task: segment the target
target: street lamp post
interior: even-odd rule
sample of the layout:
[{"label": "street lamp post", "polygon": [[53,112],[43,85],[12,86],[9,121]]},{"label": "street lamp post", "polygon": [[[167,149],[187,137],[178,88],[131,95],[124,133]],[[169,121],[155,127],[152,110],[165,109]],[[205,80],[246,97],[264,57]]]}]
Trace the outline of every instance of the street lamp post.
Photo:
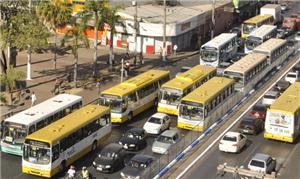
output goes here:
[{"label": "street lamp post", "polygon": [[163,46],[162,57],[162,61],[165,62],[167,61],[166,56],[166,0],[164,0],[164,17],[163,32]]},{"label": "street lamp post", "polygon": [[[26,53],[28,53],[27,57],[28,55],[27,59],[28,57],[27,62],[27,76],[26,80],[31,80],[31,70],[32,72],[31,67],[31,46],[32,45],[28,44],[28,52]],[[29,9],[29,13],[31,13],[32,3],[32,2],[33,1],[29,0],[29,5],[28,3]]]},{"label": "street lamp post", "polygon": [[214,37],[214,33],[215,23],[215,0],[213,0],[212,3],[213,3],[212,6],[213,6],[212,9],[212,24],[211,35],[211,39],[215,38]]},{"label": "street lamp post", "polygon": [[137,2],[138,1],[134,0],[132,1],[132,5],[135,7],[134,22],[134,33],[133,31],[134,42],[135,46],[134,44],[134,65],[136,65],[137,59],[137,33],[138,29],[137,18]]}]

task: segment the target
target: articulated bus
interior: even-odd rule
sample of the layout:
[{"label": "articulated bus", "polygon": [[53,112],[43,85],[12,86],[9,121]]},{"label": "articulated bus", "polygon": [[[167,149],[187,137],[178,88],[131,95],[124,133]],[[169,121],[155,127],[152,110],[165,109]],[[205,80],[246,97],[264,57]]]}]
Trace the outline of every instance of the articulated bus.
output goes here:
[{"label": "articulated bus", "polygon": [[75,110],[79,109],[82,105],[82,97],[80,96],[68,94],[61,94],[54,97],[32,107],[8,118],[4,120],[3,125],[3,131],[1,143],[1,148],[2,152],[18,155],[22,156],[22,147],[26,136],[40,129],[61,118],[65,116]]},{"label": "articulated bus", "polygon": [[161,86],[160,93],[160,102],[159,100],[157,111],[160,112],[169,114],[174,115],[178,115],[178,106],[182,97],[186,95],[202,84],[216,75],[216,68],[207,66],[197,65],[189,70],[176,76],[175,78],[167,82]]},{"label": "articulated bus", "polygon": [[272,15],[257,15],[247,20],[242,23],[242,38],[247,38],[250,33],[259,27],[265,24],[269,24],[273,25],[274,23],[274,19]]},{"label": "articulated bus", "polygon": [[257,83],[260,80],[264,77],[267,71],[264,69],[266,69],[268,65],[267,56],[263,54],[255,53],[250,53],[239,60],[224,70],[223,75],[226,77],[231,78],[235,80],[235,84],[234,86],[236,91],[242,92],[244,94],[248,93]]},{"label": "articulated bus", "polygon": [[157,70],[150,70],[130,79],[123,82],[111,88],[104,91],[100,94],[100,98],[99,103],[102,105],[111,107],[111,117],[113,123],[122,123],[133,118],[133,117],[149,108],[154,105],[157,106],[158,102],[159,92],[160,87],[166,82],[170,80],[169,71]]},{"label": "articulated bus", "polygon": [[177,126],[180,128],[198,131],[203,131],[213,124],[216,120],[227,112],[234,104],[230,100],[234,94],[234,80],[229,78],[221,77],[214,77],[208,81],[184,97],[183,97],[179,106],[179,113]]},{"label": "articulated bus", "polygon": [[258,28],[249,34],[249,35],[246,40],[244,50],[245,53],[249,53],[252,52],[253,49],[264,42],[271,38],[276,38],[277,30],[276,32],[277,27],[276,26],[268,25],[262,25],[262,26]]},{"label": "articulated bus", "polygon": [[300,82],[296,82],[289,87],[270,107],[267,112],[265,123],[265,127],[264,138],[277,140],[287,142],[293,143],[300,134]]},{"label": "articulated bus", "polygon": [[233,57],[235,56],[237,52],[238,46],[237,40],[238,40],[237,34],[233,33],[223,33],[201,46],[200,51],[200,65],[206,65],[215,67],[219,67],[220,63],[228,61]]},{"label": "articulated bus", "polygon": [[51,124],[46,127],[27,136],[24,143],[22,159],[22,172],[24,173],[46,177],[52,177],[57,173],[64,170],[69,165],[73,163],[84,155],[90,151],[95,151],[102,140],[108,138],[112,129],[110,118],[110,111],[108,107],[93,105],[88,105]]}]

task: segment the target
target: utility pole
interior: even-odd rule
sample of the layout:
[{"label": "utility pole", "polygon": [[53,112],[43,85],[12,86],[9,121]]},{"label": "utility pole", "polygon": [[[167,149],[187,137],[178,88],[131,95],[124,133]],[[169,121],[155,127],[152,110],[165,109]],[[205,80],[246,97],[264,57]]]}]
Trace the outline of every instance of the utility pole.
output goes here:
[{"label": "utility pole", "polygon": [[214,37],[214,33],[215,23],[215,0],[213,0],[212,3],[213,3],[212,6],[212,22],[211,35],[211,39],[215,38]]},{"label": "utility pole", "polygon": [[[28,53],[27,58],[28,58],[27,63],[27,78],[25,79],[30,80],[31,80],[31,46],[32,45],[28,44],[28,50],[27,55]],[[29,0],[29,5],[28,3],[29,9],[29,13],[31,13],[32,4],[32,0]]]},{"label": "utility pole", "polygon": [[163,46],[162,57],[162,61],[165,62],[167,61],[166,56],[166,0],[164,0],[164,17],[163,32]]},{"label": "utility pole", "polygon": [[136,65],[137,59],[137,33],[138,29],[137,16],[137,0],[133,0],[132,3],[132,4],[135,8],[134,21],[134,32],[133,34],[135,47],[134,45],[134,65]]},{"label": "utility pole", "polygon": [[123,82],[124,68],[124,60],[122,57],[121,62],[121,84]]}]

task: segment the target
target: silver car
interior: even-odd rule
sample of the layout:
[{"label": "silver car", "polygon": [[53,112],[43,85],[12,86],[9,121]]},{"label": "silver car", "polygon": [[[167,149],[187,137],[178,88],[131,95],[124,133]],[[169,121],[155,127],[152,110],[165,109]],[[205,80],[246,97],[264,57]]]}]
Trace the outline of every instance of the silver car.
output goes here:
[{"label": "silver car", "polygon": [[180,136],[178,131],[175,129],[170,129],[172,130],[167,130],[165,131],[161,134],[158,137],[155,141],[152,146],[152,152],[162,154],[167,154],[169,149],[174,145],[180,140]]}]

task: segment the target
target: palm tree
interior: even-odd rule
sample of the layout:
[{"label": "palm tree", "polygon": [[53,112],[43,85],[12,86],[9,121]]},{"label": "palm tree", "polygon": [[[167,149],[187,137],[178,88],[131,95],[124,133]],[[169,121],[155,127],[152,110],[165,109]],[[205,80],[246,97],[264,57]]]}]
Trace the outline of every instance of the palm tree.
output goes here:
[{"label": "palm tree", "polygon": [[112,68],[113,60],[113,38],[116,32],[116,25],[120,25],[124,28],[125,27],[124,20],[121,16],[116,13],[123,7],[119,6],[115,6],[117,7],[109,7],[109,8],[105,15],[106,15],[106,21],[110,26],[110,44],[109,59],[109,63]]},{"label": "palm tree", "polygon": [[72,53],[74,57],[74,82],[76,87],[77,81],[78,62],[78,55],[79,41],[82,41],[87,49],[89,46],[89,41],[87,37],[84,34],[87,28],[87,18],[85,17],[83,17],[78,20],[79,21],[77,24],[77,18],[75,18],[71,21],[73,21],[70,26],[71,27],[67,26],[67,30],[63,39],[62,40],[62,45],[64,45],[66,41],[71,41]]},{"label": "palm tree", "polygon": [[54,50],[53,67],[56,70],[57,53],[56,54],[57,48],[57,30],[58,28],[66,25],[66,23],[70,21],[72,12],[72,9],[65,4],[67,3],[61,0],[53,0],[51,1],[44,1],[40,4],[38,5],[37,10],[37,14],[38,14],[40,18],[50,31],[54,32],[55,36]]},{"label": "palm tree", "polygon": [[26,76],[24,72],[20,71],[16,71],[13,67],[14,66],[9,66],[6,72],[6,73],[1,74],[1,78],[0,79],[1,83],[5,85],[7,93],[9,93],[10,99],[8,100],[9,102],[10,105],[12,101],[12,91],[16,88],[16,84],[17,80],[23,79]]},{"label": "palm tree", "polygon": [[85,3],[85,10],[79,13],[87,17],[89,21],[93,21],[94,23],[94,47],[93,66],[93,75],[94,79],[96,77],[96,73],[97,57],[98,35],[98,31],[101,27],[101,31],[102,30],[104,23],[104,13],[108,6],[108,0],[99,1],[97,0],[87,0]]}]

